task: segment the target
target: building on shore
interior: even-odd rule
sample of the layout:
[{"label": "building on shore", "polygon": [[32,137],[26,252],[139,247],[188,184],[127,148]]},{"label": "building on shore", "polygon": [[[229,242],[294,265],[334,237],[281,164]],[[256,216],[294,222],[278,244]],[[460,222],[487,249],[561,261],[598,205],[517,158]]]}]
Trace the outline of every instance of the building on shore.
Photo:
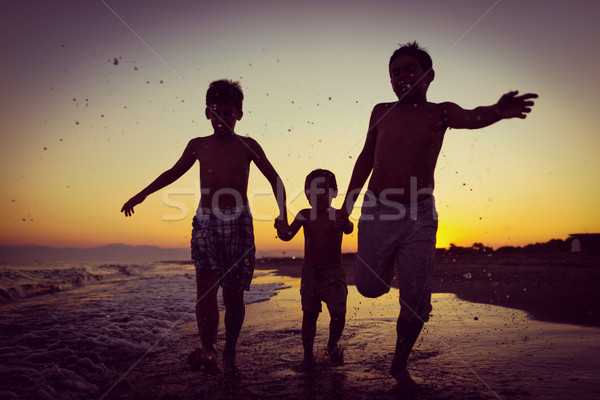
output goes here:
[{"label": "building on shore", "polygon": [[596,251],[600,251],[600,233],[586,233],[584,234],[570,234],[569,238],[571,242],[571,252],[579,252]]}]

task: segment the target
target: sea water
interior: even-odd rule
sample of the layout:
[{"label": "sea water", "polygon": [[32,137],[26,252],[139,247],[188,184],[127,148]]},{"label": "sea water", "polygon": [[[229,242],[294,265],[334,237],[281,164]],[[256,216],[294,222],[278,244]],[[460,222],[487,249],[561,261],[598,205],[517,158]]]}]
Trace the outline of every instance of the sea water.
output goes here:
[{"label": "sea water", "polygon": [[[163,350],[174,338],[173,332],[179,324],[195,320],[196,283],[193,265],[169,263],[127,264],[94,263],[80,264],[51,263],[38,263],[23,265],[1,264],[0,272],[0,399],[81,399],[98,398],[101,388],[110,378],[147,355]],[[252,284],[251,290],[245,294],[246,304],[267,300],[282,287],[281,283]]]}]

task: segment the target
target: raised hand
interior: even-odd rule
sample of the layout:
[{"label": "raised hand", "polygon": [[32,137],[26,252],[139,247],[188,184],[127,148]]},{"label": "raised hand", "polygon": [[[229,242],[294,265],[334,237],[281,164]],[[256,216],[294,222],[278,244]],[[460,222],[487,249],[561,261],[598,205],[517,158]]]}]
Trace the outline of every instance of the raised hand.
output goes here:
[{"label": "raised hand", "polygon": [[497,103],[496,106],[498,112],[502,118],[526,118],[527,113],[531,112],[531,107],[535,104],[531,99],[537,98],[539,96],[534,93],[528,93],[517,97],[518,91],[512,91],[503,95]]},{"label": "raised hand", "polygon": [[139,194],[137,194],[126,202],[123,206],[120,212],[124,212],[126,217],[130,216],[135,213],[134,212],[134,206],[138,205],[144,201],[145,197]]}]

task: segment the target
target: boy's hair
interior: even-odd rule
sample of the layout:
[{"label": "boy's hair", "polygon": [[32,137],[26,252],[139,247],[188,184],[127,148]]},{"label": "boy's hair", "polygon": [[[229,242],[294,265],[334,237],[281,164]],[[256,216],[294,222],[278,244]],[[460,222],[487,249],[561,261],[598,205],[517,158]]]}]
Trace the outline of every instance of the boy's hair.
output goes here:
[{"label": "boy's hair", "polygon": [[323,178],[329,182],[330,186],[333,190],[337,192],[338,188],[335,176],[331,171],[323,169],[316,169],[309,173],[305,181],[305,191],[310,189],[312,181],[318,178]]},{"label": "boy's hair", "polygon": [[239,82],[224,79],[211,82],[206,94],[206,102],[207,106],[214,104],[223,104],[232,101],[235,107],[240,111],[242,110],[242,104],[244,96]]},{"label": "boy's hair", "polygon": [[389,64],[389,71],[391,74],[391,66],[394,60],[400,56],[404,55],[408,55],[413,57],[418,60],[423,71],[426,72],[432,69],[432,60],[430,56],[425,49],[419,45],[416,41],[406,43],[396,50],[395,50],[390,59]]}]

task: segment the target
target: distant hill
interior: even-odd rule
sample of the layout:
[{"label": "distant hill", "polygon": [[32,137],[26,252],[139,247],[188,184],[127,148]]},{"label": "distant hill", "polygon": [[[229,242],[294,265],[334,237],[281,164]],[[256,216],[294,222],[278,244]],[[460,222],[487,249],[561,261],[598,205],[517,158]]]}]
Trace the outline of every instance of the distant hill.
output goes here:
[{"label": "distant hill", "polygon": [[0,262],[14,263],[33,262],[37,261],[41,262],[50,261],[77,262],[147,262],[173,260],[190,260],[190,250],[185,248],[184,249],[174,248],[162,248],[155,246],[133,246],[122,244],[112,244],[103,246],[91,248],[58,248],[34,245],[18,246],[0,246]]}]

